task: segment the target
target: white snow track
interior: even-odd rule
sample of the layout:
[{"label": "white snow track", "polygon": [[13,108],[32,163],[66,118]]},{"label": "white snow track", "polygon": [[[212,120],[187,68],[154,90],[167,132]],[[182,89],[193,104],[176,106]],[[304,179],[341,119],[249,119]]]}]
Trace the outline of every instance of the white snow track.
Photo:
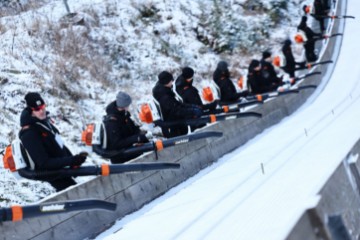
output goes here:
[{"label": "white snow track", "polygon": [[113,228],[99,236],[98,239],[249,239],[285,239],[306,209],[315,206],[321,197],[317,195],[321,188],[360,137],[360,69],[357,65],[360,61],[360,50],[357,36],[360,36],[359,19],[360,1],[348,0],[348,15],[356,16],[356,20],[347,20],[341,52],[331,79],[317,98],[283,121],[255,138],[242,147],[220,159],[218,163],[176,188],[138,212],[125,218],[116,224]]}]

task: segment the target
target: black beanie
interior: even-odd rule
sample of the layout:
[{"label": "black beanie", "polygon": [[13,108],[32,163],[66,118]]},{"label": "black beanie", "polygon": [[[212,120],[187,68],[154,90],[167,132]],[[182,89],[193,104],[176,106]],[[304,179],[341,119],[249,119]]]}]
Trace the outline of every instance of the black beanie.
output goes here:
[{"label": "black beanie", "polygon": [[185,79],[189,79],[193,77],[194,75],[194,71],[193,69],[189,67],[186,67],[182,69],[182,74]]},{"label": "black beanie", "polygon": [[42,98],[39,93],[35,92],[30,92],[25,95],[25,99],[27,106],[31,108],[35,108],[40,106],[46,103],[44,101]]},{"label": "black beanie", "polygon": [[158,76],[158,80],[160,84],[165,85],[169,83],[170,81],[174,80],[172,74],[166,71],[161,72]]},{"label": "black beanie", "polygon": [[286,39],[284,42],[284,45],[287,46],[291,45],[292,43],[290,39]]},{"label": "black beanie", "polygon": [[253,59],[250,64],[249,67],[249,72],[255,71],[254,70],[255,68],[259,66],[260,66],[260,62],[257,60]]},{"label": "black beanie", "polygon": [[271,57],[271,53],[268,51],[264,51],[262,55],[263,59],[267,59],[267,58]]}]

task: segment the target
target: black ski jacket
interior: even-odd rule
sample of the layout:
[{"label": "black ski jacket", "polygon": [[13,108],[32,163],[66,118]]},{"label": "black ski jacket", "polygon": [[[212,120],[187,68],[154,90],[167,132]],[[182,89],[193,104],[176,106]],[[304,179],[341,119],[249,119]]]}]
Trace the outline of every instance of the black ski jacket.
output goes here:
[{"label": "black ski jacket", "polygon": [[299,26],[298,25],[298,29],[304,31],[305,34],[308,40],[304,43],[305,55],[308,62],[312,62],[316,61],[318,57],[316,55],[314,51],[315,51],[315,42],[318,40],[324,39],[324,38],[321,33],[316,33],[312,31],[312,29],[307,26],[306,22],[301,22]]},{"label": "black ski jacket", "polygon": [[278,77],[277,76],[274,66],[269,62],[264,59],[263,58],[260,62],[261,66],[261,71],[266,84],[271,90],[275,90],[278,86],[282,85],[282,79]]},{"label": "black ski jacket", "polygon": [[119,150],[131,147],[134,143],[143,143],[146,138],[144,134],[142,134],[138,126],[134,122],[131,118],[130,112],[123,110],[124,111],[119,111],[116,106],[116,101],[112,101],[106,108],[106,113],[108,114],[104,117],[103,121],[105,126],[107,138],[107,150]]},{"label": "black ski jacket", "polygon": [[[68,148],[64,145],[56,140],[56,136],[59,132],[49,119],[41,120],[31,116],[31,111],[29,108],[25,108],[21,113],[20,124],[22,128],[19,133],[19,138],[34,164],[34,170],[40,171],[53,170],[57,170],[72,165],[74,158]],[[77,183],[70,177],[55,176],[51,177],[42,177],[40,173],[36,180],[48,181],[58,192]],[[33,169],[28,159],[25,156],[28,168]]]},{"label": "black ski jacket", "polygon": [[200,107],[204,110],[213,110],[217,107],[217,102],[215,102],[208,104],[203,104],[203,103],[199,94],[199,92],[193,85],[192,86],[193,82],[192,80],[188,82],[181,74],[177,79],[176,82],[176,91],[181,97],[184,103],[196,105]]},{"label": "black ski jacket", "polygon": [[64,144],[62,148],[57,141],[55,136],[60,133],[55,126],[51,124],[49,119],[41,120],[31,116],[31,111],[29,108],[25,108],[21,114],[20,120],[20,124],[22,128],[19,133],[19,137],[24,147],[27,151],[35,165],[35,170],[54,170],[63,168],[71,165],[73,161],[73,157],[71,153],[68,148]]},{"label": "black ski jacket", "polygon": [[192,104],[188,104],[177,101],[175,97],[175,93],[169,88],[161,84],[157,83],[153,89],[153,95],[155,99],[159,102],[164,122],[165,121],[184,119],[195,118],[199,116],[196,112],[195,108],[199,108]]},{"label": "black ski jacket", "polygon": [[252,94],[260,94],[268,92],[270,92],[272,89],[271,83],[267,81],[268,80],[264,78],[262,73],[261,70],[257,71],[255,70],[253,70],[249,72],[247,76],[248,86],[251,93]]},{"label": "black ski jacket", "polygon": [[[131,147],[135,144],[139,144],[149,142],[145,135],[140,130],[139,126],[137,126],[131,118],[130,112],[123,110],[119,111],[116,106],[116,101],[112,101],[106,108],[106,115],[103,120],[105,127],[106,134],[107,140],[107,145],[106,150],[115,150],[119,153],[110,158],[112,163],[123,163],[135,158],[142,154],[144,152],[140,152],[132,154],[126,154],[121,150],[125,150],[130,147]],[[95,146],[96,148],[99,146]]]},{"label": "black ski jacket", "polygon": [[305,62],[296,62],[292,52],[291,46],[291,42],[290,40],[286,40],[282,48],[282,52],[285,58],[286,64],[282,69],[292,77],[292,78],[295,77],[295,72],[296,66],[303,67],[305,67]]},{"label": "black ski jacket", "polygon": [[230,74],[228,68],[227,63],[222,61],[218,64],[216,69],[213,74],[213,79],[215,83],[216,83],[220,90],[220,94],[221,96],[220,100],[223,102],[234,102],[238,100],[242,97],[246,97],[247,96],[247,92],[237,92],[235,87],[233,83],[230,79]]},{"label": "black ski jacket", "polygon": [[[153,97],[157,100],[160,105],[162,116],[164,121],[172,121],[184,119],[197,118],[202,115],[202,109],[196,105],[190,104],[182,103],[176,100],[174,92],[169,88],[159,83],[157,83],[153,89]],[[181,124],[168,127],[161,127],[163,135],[167,138],[174,137],[187,134],[188,132],[188,128],[186,124]]]}]

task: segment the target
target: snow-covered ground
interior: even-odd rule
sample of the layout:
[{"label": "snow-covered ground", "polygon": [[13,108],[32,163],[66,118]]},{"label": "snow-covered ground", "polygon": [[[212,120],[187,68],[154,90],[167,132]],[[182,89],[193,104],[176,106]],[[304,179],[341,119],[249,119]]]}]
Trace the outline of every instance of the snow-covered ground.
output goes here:
[{"label": "snow-covered ground", "polygon": [[255,138],[237,150],[221,158],[218,162],[144,207],[140,210],[118,221],[112,228],[100,235],[96,239],[252,239],[284,239],[306,209],[314,206],[321,199],[317,194],[326,181],[360,137],[360,69],[356,66],[360,59],[360,50],[357,37],[360,33],[359,22],[360,16],[360,2],[356,0],[348,0],[348,15],[356,16],[356,20],[347,20],[341,52],[334,72],[330,80],[319,94],[312,98],[297,112]]},{"label": "snow-covered ground", "polygon": [[[49,110],[67,145],[74,154],[83,150],[80,140],[81,132],[86,124],[101,120],[107,104],[114,100],[116,93],[120,90],[129,92],[134,99],[131,111],[136,118],[136,104],[150,97],[152,88],[156,81],[158,73],[164,70],[171,71],[176,77],[186,64],[195,69],[195,84],[199,86],[201,82],[210,80],[218,61],[222,59],[229,61],[231,73],[234,81],[244,74],[251,58],[259,58],[263,49],[270,49],[275,53],[281,46],[281,42],[294,34],[302,12],[301,6],[306,0],[263,0],[259,1],[245,0],[206,1],[200,0],[121,0],[93,0],[67,1],[72,12],[76,12],[82,21],[67,25],[69,18],[65,18],[67,13],[62,0],[22,0],[23,6],[19,12],[15,10],[7,12],[1,7],[6,1],[1,1],[0,10],[0,151],[14,139],[19,131],[19,117],[24,105],[24,95],[29,91],[37,91],[41,92]],[[4,169],[0,160],[0,206],[32,203],[52,194],[54,190],[49,184],[23,179],[14,179],[12,174]],[[85,163],[88,165],[108,162],[92,153]],[[220,53],[217,49],[225,46],[228,50]],[[75,180],[82,182],[89,179],[81,177]],[[26,6],[27,2],[31,2],[34,6]]]}]

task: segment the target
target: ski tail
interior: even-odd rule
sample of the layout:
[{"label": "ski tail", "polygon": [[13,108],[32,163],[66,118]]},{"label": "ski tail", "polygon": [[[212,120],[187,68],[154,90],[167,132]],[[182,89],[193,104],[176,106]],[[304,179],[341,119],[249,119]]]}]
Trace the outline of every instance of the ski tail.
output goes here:
[{"label": "ski tail", "polygon": [[333,63],[333,61],[332,60],[329,60],[325,61],[317,62],[313,63],[309,63],[304,66],[299,67],[295,68],[295,71],[301,70],[310,69],[315,66],[319,65],[323,65]]},{"label": "ski tail", "polygon": [[278,96],[291,94],[298,93],[298,92],[299,91],[290,89],[291,90],[276,91],[268,93],[260,94],[249,96],[248,95],[247,99],[250,100],[256,99],[260,101],[264,101],[270,98],[278,97]]},{"label": "ski tail", "polygon": [[355,19],[355,16],[345,15],[335,16],[337,15],[330,15],[332,16],[327,16],[327,18],[336,19]]},{"label": "ski tail", "polygon": [[346,15],[319,15],[311,14],[313,17],[318,18],[323,18],[338,19],[347,19],[347,18],[351,19],[355,19],[355,17],[354,16]]},{"label": "ski tail", "polygon": [[315,71],[317,72],[308,73],[302,76],[297,77],[296,76],[295,81],[297,81],[307,78],[311,76],[318,75],[322,74],[321,73],[320,71]]},{"label": "ski tail", "polygon": [[323,61],[310,64],[311,63],[307,64],[307,68],[309,68],[309,69],[315,66],[320,65],[330,64],[334,62],[331,60],[326,60],[328,61]]},{"label": "ski tail", "polygon": [[[109,173],[107,174],[116,174],[128,172],[141,171],[139,172],[148,171],[160,170],[173,169],[179,169],[181,164],[177,163],[159,162],[154,162],[156,163],[149,162],[151,163],[143,163],[123,164],[119,164],[107,165],[109,168]],[[104,174],[104,171],[102,171],[102,174]]]},{"label": "ski tail", "polygon": [[309,73],[302,76],[297,77],[289,79],[283,82],[291,85],[293,85],[297,82],[303,79],[307,78],[311,76],[318,75],[322,74],[321,73],[320,71],[316,71],[316,72]]},{"label": "ski tail", "polygon": [[192,126],[201,125],[209,123],[212,123],[229,119],[231,119],[226,117],[230,117],[233,118],[236,114],[236,118],[240,118],[247,117],[256,116],[253,114],[248,114],[245,112],[234,112],[234,113],[214,114],[205,115],[200,118],[194,119],[188,119],[176,121],[157,121],[156,124],[157,125],[161,127],[169,127],[184,124],[182,125],[187,125]]},{"label": "ski tail", "polygon": [[242,108],[250,106],[259,104],[263,104],[264,102],[261,100],[254,99],[256,100],[252,100],[250,101],[244,102],[237,104],[238,108]]},{"label": "ski tail", "polygon": [[124,150],[125,155],[126,154],[131,154],[148,151],[160,151],[164,149],[165,148],[181,144],[184,144],[193,141],[201,139],[209,138],[214,137],[220,137],[224,134],[221,132],[209,131],[211,132],[204,132],[194,133],[187,135],[180,136],[163,140],[157,140],[156,142],[148,143],[138,147],[135,147]]},{"label": "ski tail", "polygon": [[339,36],[343,36],[343,34],[342,33],[337,33],[333,34],[327,37],[330,38]]},{"label": "ski tail", "polygon": [[0,208],[0,222],[9,221],[20,221],[24,219],[37,217],[49,215],[54,215],[76,211],[97,210],[116,211],[117,204],[101,200],[91,199],[87,199],[85,200],[68,201],[60,202],[53,202],[27,206],[21,206],[17,205],[7,208]]},{"label": "ski tail", "polygon": [[[221,103],[222,109],[224,109],[228,108],[230,110],[228,111],[224,110],[223,112],[225,113],[232,112],[239,112],[241,108],[243,108],[254,105],[263,104],[263,101],[255,99],[251,100],[241,100],[236,102],[230,103]],[[232,111],[232,109],[236,109],[236,111]]]},{"label": "ski tail", "polygon": [[124,172],[143,171],[158,170],[169,169],[176,169],[180,168],[180,164],[176,163],[165,163],[157,162],[155,163],[143,163],[121,164],[103,164],[100,166],[87,166],[81,167],[74,169],[64,169],[44,171],[36,171],[25,168],[19,170],[19,175],[25,178],[35,180],[40,180],[45,178],[49,179],[63,177],[93,176],[99,176],[97,175],[106,176],[113,174],[126,173]]},{"label": "ski tail", "polygon": [[301,91],[301,90],[310,89],[316,89],[317,87],[317,85],[303,85],[305,86],[300,86],[295,89],[297,89]]}]

